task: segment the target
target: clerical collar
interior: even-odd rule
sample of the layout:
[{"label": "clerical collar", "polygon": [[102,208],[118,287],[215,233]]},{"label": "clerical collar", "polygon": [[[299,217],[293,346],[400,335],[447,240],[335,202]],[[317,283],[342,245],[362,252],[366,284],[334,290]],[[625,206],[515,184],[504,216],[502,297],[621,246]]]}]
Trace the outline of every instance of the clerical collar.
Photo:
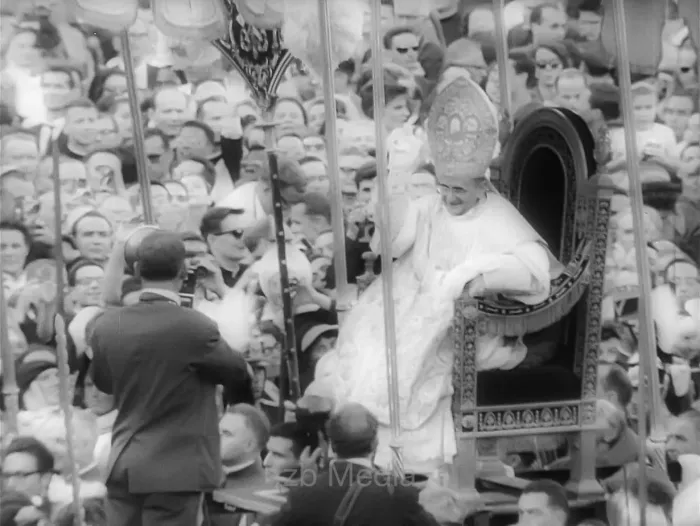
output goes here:
[{"label": "clerical collar", "polygon": [[140,292],[139,299],[145,294],[153,294],[161,296],[169,301],[173,302],[180,306],[181,300],[180,296],[176,293],[168,290],[155,288],[143,288]]}]

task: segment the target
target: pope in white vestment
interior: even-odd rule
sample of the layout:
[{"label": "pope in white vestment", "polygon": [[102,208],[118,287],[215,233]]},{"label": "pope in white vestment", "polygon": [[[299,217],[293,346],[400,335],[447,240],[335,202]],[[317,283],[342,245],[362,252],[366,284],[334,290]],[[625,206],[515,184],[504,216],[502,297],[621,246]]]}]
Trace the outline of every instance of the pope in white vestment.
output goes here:
[{"label": "pope in white vestment", "polygon": [[[548,298],[551,279],[559,267],[537,233],[508,201],[497,193],[484,176],[497,141],[497,121],[495,111],[478,85],[461,77],[453,82],[436,98],[428,125],[428,136],[436,167],[439,195],[427,196],[413,202],[395,197],[392,201],[393,298],[396,323],[396,346],[398,366],[401,438],[405,468],[407,472],[432,473],[446,463],[451,463],[456,452],[456,441],[450,408],[452,391],[452,370],[454,343],[450,330],[455,302],[466,286],[469,293],[478,296],[493,292],[505,293],[508,297],[533,305]],[[341,327],[336,349],[321,359],[316,370],[316,382],[332,392],[338,403],[349,401],[361,403],[373,412],[380,421],[380,441],[375,462],[381,466],[390,466],[389,394],[386,362],[382,284],[379,278],[368,287]],[[527,350],[521,341],[509,346],[499,334],[481,336],[477,342],[477,370],[513,369],[525,358]],[[379,251],[376,238],[372,250]]]}]

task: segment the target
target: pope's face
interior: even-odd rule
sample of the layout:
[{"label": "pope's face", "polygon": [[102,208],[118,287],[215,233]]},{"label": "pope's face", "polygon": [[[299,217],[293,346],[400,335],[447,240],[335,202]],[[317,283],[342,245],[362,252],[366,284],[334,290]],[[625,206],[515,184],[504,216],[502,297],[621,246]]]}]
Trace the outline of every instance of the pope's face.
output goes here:
[{"label": "pope's face", "polygon": [[442,201],[446,209],[450,215],[457,216],[463,215],[475,206],[485,195],[485,190],[477,183],[472,180],[449,176],[437,176],[438,183],[437,188],[441,196]]}]

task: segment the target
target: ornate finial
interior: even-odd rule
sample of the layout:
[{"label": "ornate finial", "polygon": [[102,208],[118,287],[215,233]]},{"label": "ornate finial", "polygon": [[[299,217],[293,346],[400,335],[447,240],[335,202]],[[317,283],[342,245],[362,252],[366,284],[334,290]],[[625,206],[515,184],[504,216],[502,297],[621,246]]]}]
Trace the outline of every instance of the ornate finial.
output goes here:
[{"label": "ornate finial", "polygon": [[437,175],[471,178],[484,177],[491,161],[498,141],[499,131],[498,115],[495,108],[481,88],[475,82],[463,77],[458,77],[444,88],[437,96],[432,106],[426,127],[431,152],[435,165]]}]

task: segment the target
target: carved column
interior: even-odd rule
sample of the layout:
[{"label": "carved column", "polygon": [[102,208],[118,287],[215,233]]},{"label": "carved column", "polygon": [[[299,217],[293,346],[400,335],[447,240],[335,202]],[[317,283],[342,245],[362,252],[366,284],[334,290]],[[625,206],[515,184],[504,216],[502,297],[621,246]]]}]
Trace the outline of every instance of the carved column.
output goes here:
[{"label": "carved column", "polygon": [[601,306],[603,295],[610,201],[610,193],[606,190],[601,190],[598,196],[589,198],[589,224],[593,245],[590,284],[584,301],[578,307],[586,310],[583,316],[584,326],[579,329],[584,331],[582,369],[582,397],[579,419],[582,430],[570,443],[571,471],[566,488],[580,497],[602,497],[604,493],[596,477],[596,436],[597,432],[594,428],[596,421],[598,347],[601,334]]},{"label": "carved column", "polygon": [[476,391],[477,383],[476,361],[477,309],[475,300],[462,298],[456,302],[453,330],[455,349],[453,369],[453,386],[454,390],[452,408],[457,444],[457,453],[449,472],[449,486],[470,500],[477,501],[481,498],[476,489],[477,456],[476,437],[477,426],[476,413]]}]

